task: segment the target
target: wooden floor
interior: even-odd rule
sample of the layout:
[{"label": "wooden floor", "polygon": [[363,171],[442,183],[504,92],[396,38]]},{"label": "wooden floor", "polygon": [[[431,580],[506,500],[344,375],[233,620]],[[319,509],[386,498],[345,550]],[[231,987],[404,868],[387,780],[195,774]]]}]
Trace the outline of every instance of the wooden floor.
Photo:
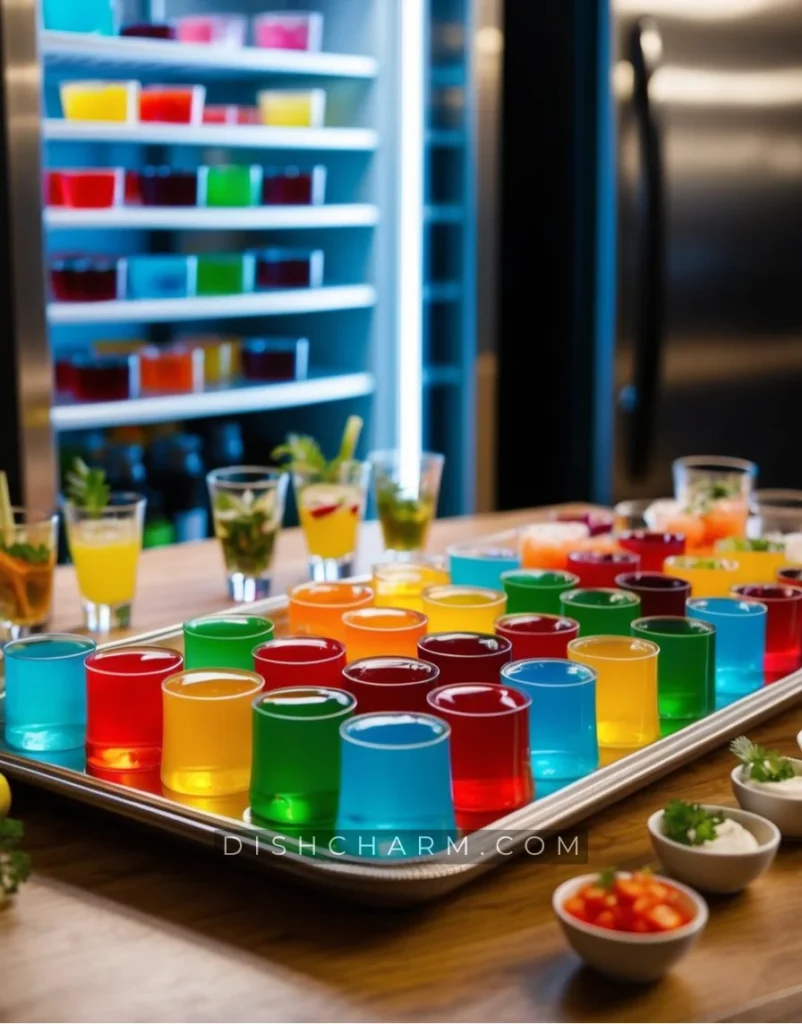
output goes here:
[{"label": "wooden floor", "polygon": [[[636,989],[605,981],[583,967],[567,948],[551,913],[550,895],[557,884],[579,870],[521,858],[439,903],[406,911],[357,907],[239,866],[214,855],[22,787],[15,787],[15,813],[24,820],[36,872],[13,908],[0,913],[0,1021],[377,1021],[799,1021],[802,1011],[802,844],[784,844],[770,873],[740,896],[711,898],[711,921],[697,948],[662,983]],[[722,748],[588,821],[591,869],[614,865],[625,869],[653,862],[645,824],[647,817],[672,797],[735,804],[729,787],[730,755]],[[221,607],[219,553],[209,544],[145,555],[135,625],[146,628]],[[755,738],[795,754],[795,734],[802,728],[802,704],[753,733]],[[509,517],[439,524],[434,544],[503,525]],[[60,572],[58,629],[76,625],[78,610],[69,571]],[[304,573],[299,539],[289,530],[284,538],[284,581]]]}]

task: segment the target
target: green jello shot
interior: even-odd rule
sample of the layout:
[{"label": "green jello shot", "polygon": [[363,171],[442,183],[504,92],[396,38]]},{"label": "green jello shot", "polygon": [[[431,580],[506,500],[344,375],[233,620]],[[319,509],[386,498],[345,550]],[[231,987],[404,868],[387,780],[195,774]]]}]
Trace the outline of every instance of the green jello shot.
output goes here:
[{"label": "green jello shot", "polygon": [[261,200],[263,169],[257,165],[226,165],[222,166],[202,168],[200,178],[200,203],[209,207],[247,207],[259,205]]},{"label": "green jello shot", "polygon": [[253,255],[249,253],[231,254],[199,255],[197,266],[197,296],[234,295],[252,292],[254,288],[255,274],[255,261]]}]

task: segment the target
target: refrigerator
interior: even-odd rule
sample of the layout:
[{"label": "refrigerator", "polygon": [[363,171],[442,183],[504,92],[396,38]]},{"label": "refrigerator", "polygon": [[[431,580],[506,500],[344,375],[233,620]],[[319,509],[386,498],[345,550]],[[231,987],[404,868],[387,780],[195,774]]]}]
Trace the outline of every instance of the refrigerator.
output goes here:
[{"label": "refrigerator", "polygon": [[[244,461],[263,463],[288,431],[311,433],[334,454],[346,415],[357,412],[366,420],[359,456],[374,448],[436,449],[446,455],[440,514],[470,513],[474,505],[475,213],[473,205],[475,84],[472,55],[474,0],[318,0],[312,7],[323,16],[322,46],[315,51],[242,47],[64,30],[46,19],[61,0],[26,0],[3,8],[0,26],[3,66],[0,113],[6,146],[0,165],[0,202],[7,230],[0,246],[0,306],[4,343],[0,348],[0,464],[10,475],[13,500],[44,509],[55,505],[66,460],[89,446],[131,441],[149,450],[152,438],[172,429],[201,437],[201,451],[228,424],[241,436]],[[183,393],[141,391],[125,399],[89,401],[65,395],[56,387],[57,363],[94,353],[103,342],[141,340],[156,348],[193,334],[223,336],[309,339],[309,371],[291,380],[204,385]],[[322,285],[215,297],[68,302],[55,298],[48,270],[64,255],[210,254],[273,246],[321,250],[325,258]],[[130,173],[161,165],[185,171],[234,163],[265,167],[326,168],[326,199],[321,205],[258,205],[252,208],[150,207],[127,201],[108,209],[56,208],[45,194],[48,171],[67,168],[123,168]],[[253,106],[260,89],[324,90],[325,118],[318,126],[127,123],[65,119],[59,90],[66,81],[132,81],[148,84],[203,84],[208,104]],[[164,22],[221,10],[212,0],[108,0],[120,22]],[[304,12],[311,6],[299,0],[238,0],[225,11],[250,19],[267,10]]]},{"label": "refrigerator", "polygon": [[608,502],[628,497],[664,497],[672,494],[671,461],[685,454],[734,455],[757,462],[760,486],[802,487],[802,464],[793,455],[793,410],[802,392],[802,311],[798,299],[802,247],[802,6],[790,0],[625,0],[520,5],[511,0],[505,7],[499,362],[498,497],[501,508],[576,498]]}]

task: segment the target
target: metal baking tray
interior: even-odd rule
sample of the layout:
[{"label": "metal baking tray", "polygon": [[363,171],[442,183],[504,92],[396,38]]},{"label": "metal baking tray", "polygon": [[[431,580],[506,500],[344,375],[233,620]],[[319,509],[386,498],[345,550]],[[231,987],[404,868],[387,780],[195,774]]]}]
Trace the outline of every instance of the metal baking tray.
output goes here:
[{"label": "metal baking tray", "polygon": [[[78,765],[69,767],[0,749],[0,770],[12,778],[132,820],[172,836],[191,840],[211,849],[226,862],[250,862],[258,868],[291,876],[302,882],[362,902],[389,905],[409,905],[433,900],[508,862],[511,854],[520,853],[532,835],[554,834],[567,829],[763,721],[802,701],[802,674],[800,670],[719,711],[605,767],[595,773],[471,833],[469,847],[422,857],[384,861],[336,855],[319,848],[314,855],[299,851],[292,838],[285,841],[280,833],[250,826],[242,816],[248,799],[244,794],[232,812],[235,799],[188,800],[187,804],[154,792],[90,776]],[[106,648],[140,644],[156,644],[183,649],[181,624],[101,645]],[[288,599],[284,595],[226,611],[264,614],[276,623],[277,633],[284,632]],[[226,835],[236,856],[224,854]]]}]

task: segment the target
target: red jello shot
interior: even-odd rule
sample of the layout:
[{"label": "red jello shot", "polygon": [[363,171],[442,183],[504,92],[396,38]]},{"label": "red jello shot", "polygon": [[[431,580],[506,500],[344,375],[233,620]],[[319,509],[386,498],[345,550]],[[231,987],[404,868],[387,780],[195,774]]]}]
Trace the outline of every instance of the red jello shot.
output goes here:
[{"label": "red jello shot", "polygon": [[52,207],[60,207],[64,205],[64,197],[63,188],[64,172],[60,171],[48,171],[45,175],[45,205]]},{"label": "red jello shot", "polygon": [[263,180],[262,201],[265,205],[316,205],[324,203],[325,193],[326,170],[323,165],[319,165],[306,172],[290,166],[282,169],[265,168]]},{"label": "red jello shot", "polygon": [[198,85],[191,86],[147,85],[140,90],[139,111],[140,122],[152,122],[186,124],[200,124],[202,120],[205,97],[205,87]]},{"label": "red jello shot", "polygon": [[427,635],[418,641],[418,657],[439,667],[441,684],[469,682],[499,683],[502,667],[512,659],[512,645],[506,637],[472,632],[442,632]]},{"label": "red jello shot", "polygon": [[187,171],[174,169],[168,166],[152,166],[143,168],[140,186],[142,204],[148,206],[196,206],[198,199],[198,176],[196,170]]},{"label": "red jello shot", "polygon": [[102,769],[122,772],[155,768],[160,764],[162,747],[163,705],[162,684],[165,679],[183,669],[183,656],[177,651],[166,648],[143,646],[98,651],[86,658],[87,708],[86,754],[88,763]]},{"label": "red jello shot", "polygon": [[307,377],[309,345],[308,339],[247,339],[242,342],[240,350],[240,361],[243,378],[252,381],[273,381],[303,379]]},{"label": "red jello shot", "polygon": [[529,741],[529,713],[531,699],[521,692],[508,686],[492,683],[472,682],[441,686],[430,693],[428,699],[430,712],[445,720],[451,728],[450,742],[453,792],[457,824],[462,829],[470,831],[530,803],[534,798],[534,785],[531,768]]},{"label": "red jello shot", "polygon": [[340,687],[356,697],[358,714],[387,711],[402,711],[428,713],[427,695],[441,682],[438,667],[424,660],[394,656],[375,656],[351,662],[343,669]]},{"label": "red jello shot", "polygon": [[321,287],[323,280],[323,265],[324,255],[322,250],[267,249],[256,252],[256,285],[262,289],[307,287]]},{"label": "red jello shot", "polygon": [[802,589],[794,586],[778,584],[745,584],[732,587],[730,592],[735,598],[759,602],[767,607],[766,644],[764,662],[765,682],[773,682],[797,670],[802,662]]},{"label": "red jello shot", "polygon": [[513,661],[533,659],[552,658],[565,659],[567,655],[567,644],[579,635],[579,623],[575,620],[565,616],[531,613],[518,613],[502,616],[496,620],[495,627],[496,633],[511,642]]},{"label": "red jello shot", "polygon": [[342,684],[342,672],[346,665],[346,654],[345,645],[335,638],[311,636],[283,636],[263,643],[254,650],[254,669],[265,681],[264,691],[293,687],[329,687],[340,688]]},{"label": "red jello shot", "polygon": [[55,258],[50,264],[49,273],[51,290],[54,298],[58,301],[77,302],[112,301],[124,296],[124,261],[111,258],[91,257]]},{"label": "red jello shot", "polygon": [[169,23],[133,23],[122,27],[120,30],[120,36],[165,40],[175,40],[177,35],[175,26]]},{"label": "red jello shot", "polygon": [[610,553],[591,551],[575,551],[567,555],[567,570],[580,578],[580,588],[615,588],[615,577],[623,573],[639,571],[640,565],[640,557],[632,552]]},{"label": "red jello shot", "polygon": [[634,572],[621,574],[615,578],[613,586],[619,589],[630,591],[640,597],[641,603],[640,617],[665,616],[686,617],[686,600],[691,596],[691,584],[680,578],[661,573]]},{"label": "red jello shot", "polygon": [[139,391],[139,363],[136,355],[108,355],[106,356],[75,356],[71,361],[71,372],[69,380],[69,390],[78,401],[121,401],[137,396]]},{"label": "red jello shot", "polygon": [[109,208],[122,204],[124,197],[124,170],[119,168],[62,171],[62,189],[63,205],[72,208]]},{"label": "red jello shot", "polygon": [[640,571],[662,573],[665,559],[675,555],[684,555],[686,547],[685,537],[680,534],[665,533],[641,530],[622,533],[617,539],[617,544],[626,550],[639,555],[640,559]]}]

